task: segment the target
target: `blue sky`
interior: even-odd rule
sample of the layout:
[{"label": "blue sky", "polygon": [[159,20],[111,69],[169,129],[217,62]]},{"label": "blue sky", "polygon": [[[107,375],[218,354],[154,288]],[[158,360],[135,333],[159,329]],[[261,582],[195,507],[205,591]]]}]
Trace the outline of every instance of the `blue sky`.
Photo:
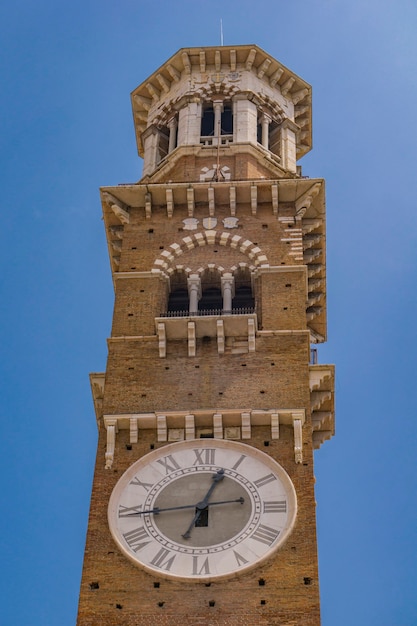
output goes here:
[{"label": "blue sky", "polygon": [[75,621],[96,443],[95,419],[87,373],[105,370],[106,340],[110,333],[113,292],[97,187],[135,181],[141,176],[141,160],[137,157],[129,93],[180,47],[220,44],[220,17],[226,45],[256,43],[312,85],[314,150],[301,161],[305,175],[327,179],[328,344],[319,348],[319,361],[337,366],[337,435],[316,453],[318,527],[323,626],[409,626],[417,623],[416,564],[417,540],[417,386],[416,382],[417,218],[415,147],[417,143],[417,5],[414,0],[257,0],[190,1],[94,0],[13,0],[0,5],[1,62],[0,137],[2,298],[1,303],[1,390],[2,434],[0,441],[2,492],[0,535],[3,577],[0,622],[6,626],[73,626]]}]

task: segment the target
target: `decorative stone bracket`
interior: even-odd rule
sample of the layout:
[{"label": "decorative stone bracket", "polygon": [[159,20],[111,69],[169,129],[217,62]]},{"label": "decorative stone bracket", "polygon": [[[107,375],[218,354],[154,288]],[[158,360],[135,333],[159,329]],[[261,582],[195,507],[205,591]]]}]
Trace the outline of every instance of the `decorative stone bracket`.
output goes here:
[{"label": "decorative stone bracket", "polygon": [[280,424],[292,425],[294,432],[294,457],[296,463],[302,463],[303,458],[302,447],[302,427],[305,421],[305,409],[296,410],[280,409],[262,410],[235,409],[222,411],[199,410],[192,413],[185,411],[147,413],[143,414],[129,414],[104,416],[104,424],[107,431],[107,446],[105,456],[105,469],[111,469],[114,458],[116,437],[118,430],[130,430],[130,443],[138,443],[140,430],[156,429],[156,437],[158,442],[169,442],[199,438],[200,434],[209,434],[215,439],[233,439],[250,440],[252,435],[252,426],[269,426],[272,440],[279,439]]},{"label": "decorative stone bracket", "polygon": [[309,370],[310,374],[310,395],[311,415],[313,430],[313,444],[315,449],[318,449],[324,441],[328,440],[334,435],[335,429],[335,414],[334,397],[335,373],[333,365],[325,365],[318,364],[310,366]]},{"label": "decorative stone bracket", "polygon": [[114,456],[116,436],[118,429],[118,425],[117,418],[109,418],[105,423],[106,428],[107,432],[107,446],[105,456],[105,468],[109,469],[112,467]]}]

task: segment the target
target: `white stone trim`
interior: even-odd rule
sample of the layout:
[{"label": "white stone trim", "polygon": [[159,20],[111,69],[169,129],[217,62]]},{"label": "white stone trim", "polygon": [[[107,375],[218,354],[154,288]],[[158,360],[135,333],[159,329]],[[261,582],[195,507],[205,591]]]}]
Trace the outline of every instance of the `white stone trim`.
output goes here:
[{"label": "white stone trim", "polygon": [[[186,440],[194,439],[198,430],[202,428],[207,429],[210,419],[211,421],[214,438],[221,439],[225,438],[225,429],[223,425],[225,421],[229,428],[234,427],[240,429],[242,441],[251,439],[253,426],[270,426],[271,440],[278,440],[280,425],[284,424],[292,426],[294,430],[294,457],[296,463],[302,463],[303,457],[303,450],[302,427],[305,421],[305,409],[241,409],[226,409],[219,411],[214,409],[196,410],[191,414],[187,411],[173,411],[138,414],[104,415],[104,424],[107,431],[107,443],[105,455],[105,466],[107,470],[112,467],[114,458],[116,435],[119,430],[130,429],[130,443],[136,443],[140,438],[140,431],[152,429],[156,431],[157,441],[161,443],[168,441],[168,426],[185,431]],[[318,418],[326,419],[327,415],[322,414]]]}]

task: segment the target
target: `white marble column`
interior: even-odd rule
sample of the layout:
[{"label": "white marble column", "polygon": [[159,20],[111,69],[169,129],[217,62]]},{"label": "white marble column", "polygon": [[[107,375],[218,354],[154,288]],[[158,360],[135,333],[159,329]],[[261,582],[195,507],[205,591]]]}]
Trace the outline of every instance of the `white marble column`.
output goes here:
[{"label": "white marble column", "polygon": [[189,300],[189,310],[190,314],[198,312],[198,302],[201,297],[201,282],[200,277],[196,274],[192,274],[188,277],[187,284],[188,282]]},{"label": "white marble column", "polygon": [[265,113],[263,113],[261,117],[262,137],[262,145],[265,149],[269,149],[269,126],[272,120],[270,116]]},{"label": "white marble column", "polygon": [[221,284],[223,299],[223,312],[231,312],[232,308],[232,300],[234,293],[234,277],[229,273],[225,273],[221,278]]},{"label": "white marble column", "polygon": [[176,138],[177,124],[177,119],[178,118],[174,117],[169,120],[167,125],[169,130],[169,140],[168,153],[170,153],[175,149],[176,145],[176,141],[177,137]]}]

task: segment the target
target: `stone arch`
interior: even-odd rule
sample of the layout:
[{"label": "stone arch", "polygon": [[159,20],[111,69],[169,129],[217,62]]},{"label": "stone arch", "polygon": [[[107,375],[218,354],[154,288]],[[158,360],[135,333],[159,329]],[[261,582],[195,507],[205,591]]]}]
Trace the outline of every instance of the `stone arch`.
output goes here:
[{"label": "stone arch", "polygon": [[176,268],[184,267],[175,263],[180,256],[187,252],[189,252],[195,248],[207,245],[219,245],[228,246],[239,251],[248,257],[250,261],[247,265],[254,269],[261,267],[269,267],[268,259],[261,249],[251,241],[239,235],[222,231],[207,230],[186,236],[178,243],[173,243],[169,245],[167,249],[163,250],[159,256],[154,262],[152,272],[157,273],[161,273],[168,277]]}]

